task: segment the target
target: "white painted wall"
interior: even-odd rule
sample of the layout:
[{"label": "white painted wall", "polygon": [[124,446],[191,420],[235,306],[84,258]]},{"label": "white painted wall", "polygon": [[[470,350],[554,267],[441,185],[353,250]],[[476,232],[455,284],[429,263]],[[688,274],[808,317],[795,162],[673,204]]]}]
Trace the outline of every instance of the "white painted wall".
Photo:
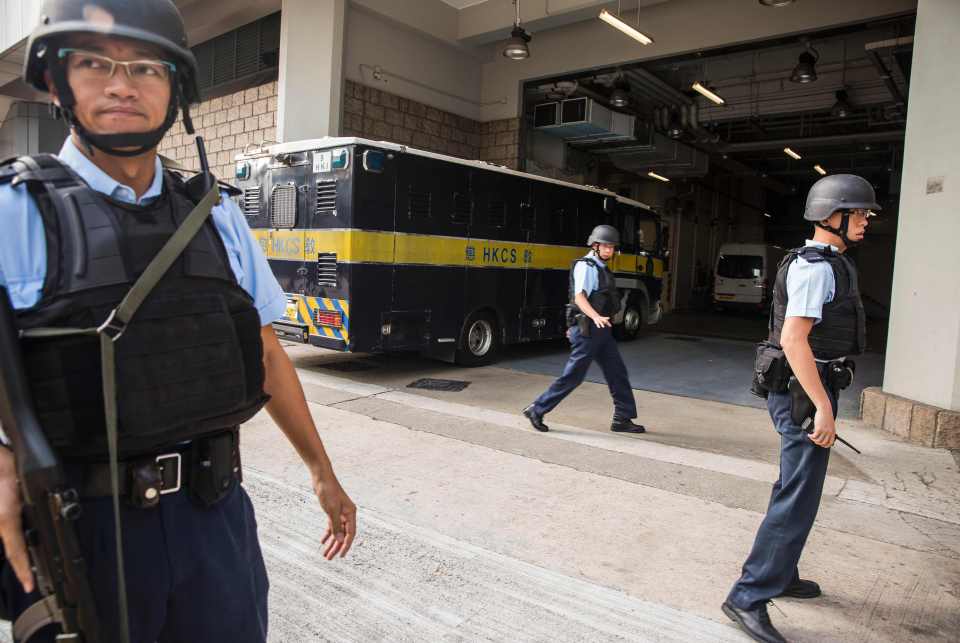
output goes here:
[{"label": "white painted wall", "polygon": [[10,49],[14,47],[27,37],[39,21],[39,14],[42,0],[0,0],[0,57]]},{"label": "white painted wall", "polygon": [[340,130],[343,80],[342,67],[346,6],[346,0],[283,0],[282,6],[278,93],[277,135],[280,142],[339,135]]},{"label": "white painted wall", "polygon": [[[887,392],[955,411],[960,410],[960,252],[956,249],[960,233],[958,206],[960,197],[960,129],[952,125],[960,98],[960,77],[957,73],[955,39],[960,27],[960,3],[955,0],[919,0],[911,80],[890,323],[883,390]],[[942,192],[928,193],[928,182],[942,176]]]},{"label": "white painted wall", "polygon": [[[482,68],[482,99],[487,102],[506,96],[507,103],[484,107],[482,120],[516,117],[519,113],[520,85],[526,80],[621,63],[646,60],[733,44],[763,40],[780,35],[803,32],[862,21],[870,18],[910,12],[916,8],[916,0],[873,0],[867,1],[804,0],[780,9],[764,7],[754,0],[677,0],[640,8],[641,29],[656,41],[653,45],[644,47],[597,19],[593,19],[533,34],[530,59],[514,62],[496,54]],[[626,22],[636,23],[636,11],[624,14]]]},{"label": "white painted wall", "polygon": [[[354,3],[348,13],[344,57],[344,74],[347,79],[463,116],[478,119],[480,115],[480,60],[464,50],[413,30],[389,19],[366,10]],[[374,78],[374,67],[380,67],[384,72],[385,82]]]}]

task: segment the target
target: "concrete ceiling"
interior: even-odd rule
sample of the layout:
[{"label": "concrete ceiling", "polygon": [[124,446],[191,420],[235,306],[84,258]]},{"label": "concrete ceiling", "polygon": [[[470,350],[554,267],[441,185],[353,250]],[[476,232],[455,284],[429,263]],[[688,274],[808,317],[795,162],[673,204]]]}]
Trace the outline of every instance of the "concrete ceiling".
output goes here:
[{"label": "concrete ceiling", "polygon": [[488,0],[440,0],[443,2],[457,9],[463,9],[467,7],[475,5],[480,4]]}]

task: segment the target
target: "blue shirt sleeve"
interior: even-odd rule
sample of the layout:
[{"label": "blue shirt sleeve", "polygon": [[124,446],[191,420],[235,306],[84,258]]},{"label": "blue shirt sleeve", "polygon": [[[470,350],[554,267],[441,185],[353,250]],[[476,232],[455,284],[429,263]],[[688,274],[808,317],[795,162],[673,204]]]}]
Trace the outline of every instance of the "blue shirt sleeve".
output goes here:
[{"label": "blue shirt sleeve", "polygon": [[583,292],[587,297],[597,288],[598,282],[597,270],[584,261],[580,261],[575,264],[574,269],[574,295]]},{"label": "blue shirt sleeve", "polygon": [[786,318],[793,317],[813,318],[817,324],[821,321],[823,305],[833,300],[835,289],[835,279],[829,263],[825,261],[810,263],[799,256],[790,267],[786,278],[787,300]]},{"label": "blue shirt sleeve", "polygon": [[224,193],[221,203],[213,209],[212,214],[215,225],[224,242],[230,263],[238,282],[252,297],[260,317],[261,325],[266,325],[279,318],[284,314],[286,307],[286,296],[275,278],[259,245],[255,240],[244,216],[235,202]]}]

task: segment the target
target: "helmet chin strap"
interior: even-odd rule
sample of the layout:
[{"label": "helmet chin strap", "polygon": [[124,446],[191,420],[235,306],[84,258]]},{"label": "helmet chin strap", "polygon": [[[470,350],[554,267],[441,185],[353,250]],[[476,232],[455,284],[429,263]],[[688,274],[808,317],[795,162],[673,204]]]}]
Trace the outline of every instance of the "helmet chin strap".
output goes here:
[{"label": "helmet chin strap", "polygon": [[842,214],[841,224],[839,228],[831,226],[824,222],[827,220],[815,222],[817,226],[834,234],[840,237],[846,247],[851,248],[859,245],[862,241],[855,241],[849,238],[848,234],[849,230],[849,224],[850,214],[846,212]]}]

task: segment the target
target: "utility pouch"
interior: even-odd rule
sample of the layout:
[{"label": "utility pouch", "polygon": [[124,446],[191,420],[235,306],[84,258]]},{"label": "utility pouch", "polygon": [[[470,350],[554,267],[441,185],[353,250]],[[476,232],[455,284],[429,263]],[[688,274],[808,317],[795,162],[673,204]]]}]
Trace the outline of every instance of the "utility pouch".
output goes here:
[{"label": "utility pouch", "polygon": [[224,498],[231,490],[234,479],[240,479],[240,468],[237,430],[233,430],[210,437],[197,440],[191,449],[190,478],[189,490],[192,497],[204,507],[211,507]]},{"label": "utility pouch", "polygon": [[828,367],[827,381],[831,389],[835,392],[841,391],[849,387],[852,383],[854,379],[856,363],[849,359],[845,359],[831,362]]},{"label": "utility pouch", "polygon": [[805,423],[809,420],[813,418],[816,412],[815,407],[808,395],[799,382],[795,377],[790,377],[788,387],[791,398],[791,422],[795,425],[804,428]]},{"label": "utility pouch", "polygon": [[757,344],[751,393],[765,399],[770,392],[781,393],[787,391],[788,383],[792,374],[784,352],[780,347],[765,341]]},{"label": "utility pouch", "polygon": [[584,314],[580,313],[575,316],[577,326],[580,332],[582,337],[591,337],[591,327],[593,324],[592,320]]}]

